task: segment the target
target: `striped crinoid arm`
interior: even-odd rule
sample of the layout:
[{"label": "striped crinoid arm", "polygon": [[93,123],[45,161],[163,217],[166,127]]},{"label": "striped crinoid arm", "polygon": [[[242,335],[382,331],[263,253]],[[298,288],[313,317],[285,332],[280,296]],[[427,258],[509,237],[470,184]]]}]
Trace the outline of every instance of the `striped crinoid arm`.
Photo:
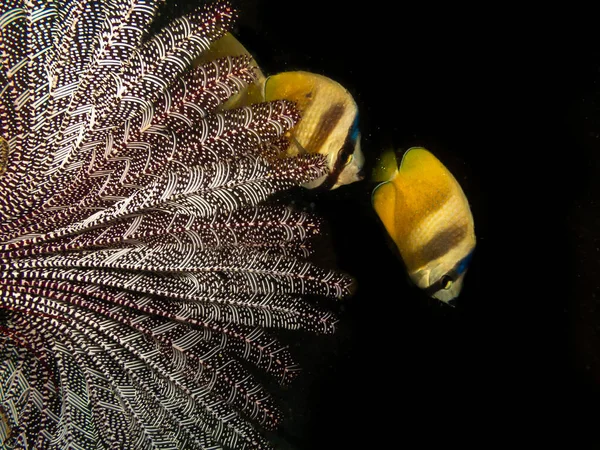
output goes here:
[{"label": "striped crinoid arm", "polygon": [[109,248],[119,248],[143,243],[155,245],[176,244],[182,239],[193,240],[191,244],[198,251],[228,247],[251,247],[280,252],[294,256],[308,257],[311,253],[311,238],[319,234],[321,223],[318,217],[288,208],[279,208],[263,205],[222,212],[206,218],[181,211],[176,215],[160,209],[151,209],[140,213],[127,216],[105,227],[93,228],[78,234],[57,239],[44,244],[32,245],[3,253],[4,257],[13,259],[27,256],[51,254],[88,249]]},{"label": "striped crinoid arm", "polygon": [[[97,76],[95,85],[87,102],[91,102],[91,111],[83,129],[86,133],[87,141],[91,143],[104,140],[109,131],[149,109],[171,85],[210,44],[224,34],[231,25],[234,18],[234,12],[229,3],[218,1],[209,4],[188,15],[178,19],[156,36],[144,43],[116,70],[110,71],[102,80]],[[67,186],[71,181],[72,169],[78,169],[80,164],[89,161],[94,146],[79,141],[69,146],[66,158],[55,161],[56,173],[56,180],[52,179],[48,182]],[[80,120],[76,118],[66,123],[66,129],[72,128],[71,122]]]},{"label": "striped crinoid arm", "polygon": [[2,448],[167,449],[270,448],[262,432],[275,428],[283,419],[274,396],[261,384],[264,379],[286,385],[300,372],[291,350],[279,338],[280,329],[332,334],[338,319],[326,308],[327,301],[349,297],[354,283],[348,275],[320,267],[312,258],[312,241],[323,233],[320,218],[285,206],[273,196],[324,175],[328,169],[322,156],[280,157],[288,133],[301,118],[294,104],[281,100],[225,110],[220,107],[257,78],[249,56],[226,56],[189,70],[190,63],[228,30],[237,13],[224,1],[210,2],[178,19],[153,36],[148,34],[160,0],[9,0],[0,5],[0,293],[0,437]]},{"label": "striped crinoid arm", "polygon": [[[93,150],[92,161],[100,161],[91,173],[84,169],[85,174],[83,179],[74,178],[71,186],[57,192],[45,208],[35,216],[28,215],[12,224],[12,233],[39,233],[89,216],[91,211],[97,210],[133,194],[139,195],[140,188],[157,189],[157,178],[166,178],[170,174],[192,170],[205,172],[207,177],[216,170],[226,170],[223,165],[246,166],[240,158],[237,163],[230,160],[249,154],[259,159],[261,148],[274,142],[297,122],[298,114],[291,103],[284,101],[276,101],[211,115],[192,126],[188,123],[172,129],[152,126],[138,137],[139,141],[128,141],[126,151],[112,157],[113,141],[109,142],[101,148],[110,150],[107,155]],[[7,233],[6,238],[18,237]],[[216,168],[220,163],[221,169]]]},{"label": "striped crinoid arm", "polygon": [[[6,83],[1,88],[0,111],[4,110],[2,123],[9,124],[2,130],[10,144],[11,155],[7,172],[0,181],[0,190],[12,194],[6,198],[11,202],[1,211],[3,221],[14,219],[35,208],[45,196],[37,189],[40,182],[48,180],[48,169],[55,160],[68,156],[70,149],[82,140],[81,133],[89,119],[89,93],[100,75],[119,65],[138,47],[156,9],[156,1],[111,1],[107,2],[35,0],[17,1],[2,2],[0,9],[0,47]],[[69,117],[75,118],[76,123],[70,123]]]},{"label": "striped crinoid arm", "polygon": [[0,181],[0,224],[18,215],[24,209],[20,203],[27,189],[23,184],[24,175],[35,161],[35,155],[29,150],[32,139],[31,130],[38,126],[43,116],[48,79],[44,71],[45,54],[52,49],[52,28],[56,14],[56,9],[52,3],[41,0],[24,2],[8,0],[0,5],[0,58],[2,70],[0,90],[0,136],[8,143],[9,155],[5,163],[5,170]]},{"label": "striped crinoid arm", "polygon": [[[144,428],[144,411],[149,419],[160,414],[161,421],[167,421],[166,406],[174,426],[183,427],[187,434],[201,438],[186,418],[196,418],[194,425],[200,425],[216,439],[233,448],[260,448],[265,443],[244,418],[249,418],[268,427],[275,426],[280,416],[269,397],[232,355],[236,355],[285,381],[295,374],[296,368],[288,352],[260,328],[205,323],[203,332],[165,317],[141,316],[129,309],[120,309],[95,299],[57,293],[53,290],[15,287],[10,298],[5,298],[4,303],[16,311],[42,315],[67,333],[66,338],[75,330],[86,335],[96,345],[104,343],[104,350],[120,360],[120,370],[114,369],[106,375],[121,376],[120,371],[126,371],[131,386],[150,395],[150,400],[144,403],[144,409],[137,414]],[[70,417],[64,418],[77,405],[63,406],[61,421],[68,423]],[[70,364],[59,371],[69,370],[69,380],[77,379]],[[178,444],[175,448],[201,448],[186,440],[186,445]],[[57,316],[70,320],[58,324]],[[87,417],[78,416],[80,420],[91,420],[86,408]],[[87,350],[81,342],[75,341],[80,349]],[[88,365],[83,364],[84,371],[94,369]],[[177,403],[181,404],[179,412],[175,409]],[[78,398],[90,393],[85,390]],[[162,428],[169,428],[166,422]],[[59,342],[62,348],[63,337]]]},{"label": "striped crinoid arm", "polygon": [[[4,412],[3,418],[9,432],[0,436],[0,441],[5,445],[1,448],[45,448],[49,446],[48,436],[57,429],[58,415],[46,413],[57,410],[58,379],[55,375],[55,367],[52,355],[46,346],[43,336],[36,328],[34,322],[13,310],[10,320],[5,321],[0,329],[0,346],[2,350],[0,374],[1,385],[0,400],[1,408]],[[46,429],[46,433],[38,432]]]},{"label": "striped crinoid arm", "polygon": [[[249,154],[230,160],[226,159],[206,166],[197,166],[169,172],[158,178],[147,186],[136,190],[130,195],[84,219],[42,234],[34,233],[35,238],[27,235],[40,229],[15,230],[18,234],[1,246],[0,249],[5,250],[37,245],[60,238],[81,233],[94,228],[105,226],[133,215],[142,214],[149,210],[159,209],[174,216],[181,214],[197,217],[209,217],[223,211],[233,211],[240,208],[257,205],[276,192],[287,189],[320,175],[325,170],[323,158],[316,156],[308,156],[295,159],[269,160],[255,154]],[[64,211],[60,216],[65,220],[69,219]],[[73,221],[78,217],[71,215]]]},{"label": "striped crinoid arm", "polygon": [[[57,345],[62,347],[64,341],[77,345],[82,354],[79,379],[88,370],[103,372],[112,389],[134,427],[141,429],[143,440],[133,435],[135,442],[127,448],[152,448],[160,442],[171,442],[170,448],[203,448],[202,442],[213,436],[213,440],[235,448],[247,448],[242,441],[265,444],[256,430],[222,399],[220,393],[232,402],[257,397],[262,409],[268,411],[268,400],[259,395],[260,390],[250,386],[247,379],[240,379],[233,361],[222,360],[222,346],[214,347],[204,340],[205,336],[193,330],[178,330],[177,324],[160,323],[148,317],[123,325],[127,314],[75,296],[64,297],[65,303],[56,299],[56,294],[45,297],[15,294],[10,301],[16,310],[29,310],[46,315],[69,317],[69,324],[49,320],[53,333],[57,335]],[[72,309],[72,305],[80,303],[88,306],[84,312]],[[77,374],[70,373],[70,378],[78,378]],[[228,393],[233,388],[238,396]],[[88,395],[88,390],[78,396]]]},{"label": "striped crinoid arm", "polygon": [[[28,112],[9,136],[23,134],[26,142],[16,142],[10,147],[18,154],[25,147],[25,162],[8,173],[2,184],[23,190],[22,195],[31,197],[28,202],[14,201],[6,211],[6,219],[16,218],[26,212],[38,210],[53,194],[69,185],[78,166],[88,161],[95,142],[102,141],[112,129],[149,108],[189,65],[191,61],[209,47],[210,43],[226,32],[234,18],[234,10],[225,2],[212,2],[175,21],[156,36],[143,42],[158,4],[157,0],[142,0],[99,2],[80,1],[66,2],[45,1],[28,9],[31,2],[19,2],[5,13],[3,43],[17,41],[19,32],[29,35],[43,37],[32,43],[23,38],[14,59],[40,54],[34,62],[16,65],[28,77],[36,80],[40,87],[16,86],[13,98],[6,98],[6,103]],[[64,21],[72,23],[72,27],[61,34],[62,27],[57,24],[57,10],[62,11]],[[39,111],[21,105],[22,99],[30,99]],[[12,62],[8,60],[6,72],[10,76],[14,70]],[[60,48],[52,52],[53,40],[60,41]],[[25,177],[16,177],[15,172],[26,173]],[[54,70],[51,74],[46,73],[48,67]],[[34,69],[40,73],[31,74]]]}]

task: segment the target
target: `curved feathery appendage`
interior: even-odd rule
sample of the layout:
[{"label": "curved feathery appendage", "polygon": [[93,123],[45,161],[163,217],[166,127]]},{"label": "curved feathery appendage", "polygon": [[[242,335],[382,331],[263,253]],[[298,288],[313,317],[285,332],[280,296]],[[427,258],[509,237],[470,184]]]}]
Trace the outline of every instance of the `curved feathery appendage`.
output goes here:
[{"label": "curved feathery appendage", "polygon": [[[10,242],[2,245],[2,249],[12,249],[39,244],[62,237],[81,233],[94,228],[108,225],[129,216],[142,213],[147,210],[159,209],[174,216],[184,214],[195,217],[209,217],[224,211],[231,211],[249,206],[254,206],[267,199],[271,194],[295,186],[300,182],[323,173],[324,163],[320,157],[306,156],[293,161],[282,160],[274,167],[272,162],[253,154],[229,161],[225,160],[203,167],[185,168],[178,172],[169,172],[145,187],[134,191],[130,196],[116,202],[111,206],[70,225],[31,238],[25,235],[24,229],[18,229]],[[74,210],[70,212],[73,221],[79,219]]]},{"label": "curved feathery appendage", "polygon": [[231,25],[236,13],[226,2],[216,1],[174,21],[155,36],[146,36],[160,0],[6,0],[0,7],[0,174],[0,253],[0,438],[3,448],[168,449],[257,449],[270,447],[259,430],[275,428],[282,418],[276,401],[258,381],[266,376],[283,385],[292,381],[299,369],[290,351],[277,338],[277,330],[302,330],[318,333],[333,333],[337,318],[310,297],[345,298],[353,291],[353,281],[347,275],[324,269],[309,260],[312,240],[322,232],[320,219],[270,201],[270,196],[324,175],[327,170],[323,157],[280,158],[281,148],[287,148],[286,134],[300,119],[296,106],[288,101],[267,102],[221,112],[220,107],[257,77],[249,56],[226,56],[190,70],[187,66]]},{"label": "curved feathery appendage", "polygon": [[[15,157],[14,164],[20,164],[11,173],[27,173],[20,181],[9,177],[2,184],[16,187],[23,196],[35,196],[36,202],[10,204],[12,209],[3,211],[7,217],[21,215],[33,209],[55,192],[57,188],[69,183],[72,175],[69,170],[76,161],[85,159],[92,149],[86,143],[102,140],[110,130],[109,117],[114,127],[152,105],[168,85],[175,80],[210,43],[223,35],[231,24],[234,14],[232,8],[224,2],[215,2],[188,16],[180,18],[157,36],[142,44],[142,40],[156,11],[157,1],[112,1],[104,5],[73,8],[72,15],[80,12],[88,16],[73,20],[74,26],[79,28],[67,42],[82,42],[82,52],[77,47],[56,71],[70,74],[62,81],[56,72],[53,77],[44,73],[45,55],[52,46],[52,27],[56,21],[56,6],[54,2],[34,1],[27,2],[25,7],[2,10],[2,42],[22,42],[9,52],[6,65],[8,75],[15,71],[15,81],[7,86],[14,92],[13,100],[6,102],[20,110],[28,110],[30,119],[17,124],[17,131],[8,136],[25,134],[24,139],[29,149],[25,162]],[[97,32],[86,27],[88,22],[104,24]],[[31,41],[21,37],[19,33],[39,37]],[[91,59],[85,51],[86,46],[94,46]],[[79,60],[86,69],[82,73],[77,70]],[[24,65],[19,62],[29,60],[30,55],[36,55],[35,59]],[[25,80],[19,84],[20,73]],[[49,147],[55,149],[45,156]],[[39,109],[31,109],[30,103]]]},{"label": "curved feathery appendage", "polygon": [[8,164],[9,148],[8,143],[4,138],[0,137],[0,177],[5,172]]},{"label": "curved feathery appendage", "polygon": [[94,228],[74,236],[67,236],[44,244],[32,245],[14,250],[0,250],[0,260],[13,260],[18,258],[97,249],[133,247],[143,244],[152,246],[167,245],[189,246],[196,251],[223,249],[248,248],[297,257],[307,258],[312,252],[310,239],[320,232],[320,221],[316,217],[286,208],[277,208],[266,206],[259,206],[220,213],[208,218],[203,218],[188,214],[174,215],[162,210],[153,210],[129,216],[105,227]]},{"label": "curved feathery appendage", "polygon": [[13,311],[11,320],[5,323],[0,329],[2,336],[1,344],[3,353],[1,359],[3,366],[0,370],[1,389],[0,396],[0,409],[7,411],[4,418],[9,425],[10,433],[0,439],[4,444],[4,448],[48,448],[51,430],[55,430],[59,415],[56,411],[59,405],[57,396],[58,382],[53,365],[53,358],[47,346],[43,334],[39,332],[31,318]]},{"label": "curved feathery appendage", "polygon": [[[80,186],[75,179],[71,188],[58,192],[52,205],[33,215],[28,215],[0,229],[5,232],[4,240],[19,238],[18,234],[38,234],[47,229],[54,229],[63,224],[86,218],[93,212],[117,200],[130,201],[127,197],[140,194],[142,186],[147,189],[160,189],[160,182],[169,190],[169,178],[171,173],[205,173],[203,180],[218,176],[217,171],[229,171],[228,166],[234,167],[237,173],[246,173],[255,165],[265,166],[269,164],[257,155],[261,147],[277,139],[293,126],[299,117],[290,102],[278,101],[211,116],[193,128],[188,127],[187,133],[175,132],[160,135],[147,133],[148,143],[132,142],[126,156],[110,159],[100,168],[87,178],[88,182]],[[313,176],[313,172],[326,170],[325,165],[315,158],[305,160],[313,162],[314,169],[304,178]],[[251,158],[259,161],[254,165]],[[237,156],[238,161],[230,161]]]},{"label": "curved feathery appendage", "polygon": [[48,171],[56,159],[61,160],[68,157],[71,149],[84,140],[82,134],[93,109],[89,102],[94,83],[127,60],[134,49],[138,48],[156,10],[156,1],[113,1],[107,2],[77,1],[59,2],[38,0],[4,2],[0,9],[0,44],[7,81],[2,90],[1,102],[12,123],[8,133],[13,150],[7,175],[0,183],[0,196],[5,200],[10,193],[11,203],[1,211],[3,220],[19,217],[39,204],[44,195],[38,188],[40,181],[48,181]]},{"label": "curved feathery appendage", "polygon": [[[87,160],[82,159],[71,166],[77,170],[66,190],[55,193],[44,206],[45,217],[37,219],[43,222],[55,220],[57,210],[66,209],[75,203],[80,203],[82,195],[86,195],[89,208],[102,194],[102,190],[115,181],[121,186],[138,186],[143,184],[139,176],[155,176],[171,167],[180,167],[187,162],[179,159],[192,151],[204,160],[209,156],[204,154],[213,151],[209,146],[218,140],[227,145],[227,135],[223,137],[217,134],[225,132],[229,134],[240,133],[241,141],[247,134],[264,125],[259,116],[242,122],[252,126],[247,130],[235,129],[235,117],[226,120],[218,116],[206,118],[210,112],[245,85],[254,80],[254,72],[246,56],[235,58],[224,58],[207,64],[187,73],[161,94],[159,99],[135,117],[112,129],[104,141],[92,141],[91,152]],[[215,130],[203,130],[215,122],[221,125]],[[275,121],[280,118],[276,116],[266,120]],[[253,143],[249,140],[245,148]],[[203,136],[208,142],[200,141]],[[259,140],[263,137],[257,134]],[[245,113],[252,114],[252,110]],[[108,197],[112,194],[104,193]]]},{"label": "curved feathery appendage", "polygon": [[[214,327],[213,333],[221,331],[223,338],[210,339],[211,334],[202,333],[172,322],[144,316],[142,320],[133,320],[128,314],[76,296],[62,296],[63,302],[49,298],[58,296],[36,296],[14,292],[9,299],[4,298],[4,305],[20,311],[27,311],[48,316],[69,318],[69,322],[62,326],[66,329],[73,328],[89,335],[92,342],[101,342],[105,339],[122,348],[128,353],[130,370],[143,371],[138,377],[147,378],[151,376],[145,389],[151,391],[158,389],[164,383],[157,383],[156,376],[173,384],[171,397],[159,391],[155,393],[155,402],[174,402],[172,396],[181,391],[183,401],[189,400],[183,394],[199,402],[207,402],[205,409],[221,421],[228,417],[228,427],[232,427],[235,433],[251,436],[253,441],[260,438],[244,420],[231,420],[232,409],[226,405],[233,403],[251,418],[271,421],[270,425],[274,425],[278,419],[278,413],[274,411],[266,394],[245,373],[244,369],[232,360],[222,359],[222,352],[230,347],[237,348],[239,353],[244,352],[245,359],[257,363],[265,370],[274,371],[281,365],[283,371],[291,366],[284,363],[288,357],[284,349],[274,346],[276,341],[263,339],[260,330],[245,331],[238,327]],[[224,348],[223,337],[235,341]],[[86,310],[72,308],[68,305],[87,306]],[[216,429],[217,439],[222,439],[222,430]],[[148,407],[157,408],[152,402]],[[148,369],[152,372],[144,374]]]}]

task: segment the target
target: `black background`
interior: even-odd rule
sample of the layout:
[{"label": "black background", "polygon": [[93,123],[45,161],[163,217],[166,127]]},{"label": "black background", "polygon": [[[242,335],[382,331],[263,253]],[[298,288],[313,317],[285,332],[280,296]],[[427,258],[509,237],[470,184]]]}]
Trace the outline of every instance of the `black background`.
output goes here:
[{"label": "black background", "polygon": [[[472,205],[478,243],[458,306],[453,310],[424,297],[407,283],[401,264],[391,251],[369,203],[373,185],[366,180],[328,193],[310,193],[317,211],[328,219],[338,267],[356,277],[359,291],[340,308],[341,324],[337,335],[316,338],[298,333],[286,336],[306,371],[288,390],[276,392],[288,418],[274,439],[280,447],[297,449],[430,447],[434,444],[488,447],[500,443],[512,446],[552,444],[581,448],[600,443],[598,433],[600,394],[600,328],[598,168],[600,141],[600,36],[591,11],[527,10],[489,2],[479,8],[454,6],[441,9],[437,3],[364,2],[255,0],[238,2],[242,14],[235,32],[267,74],[290,70],[307,70],[327,75],[351,90],[359,106],[367,173],[384,145],[403,150],[419,144],[433,151],[457,177]],[[190,7],[168,2],[177,14]]]}]

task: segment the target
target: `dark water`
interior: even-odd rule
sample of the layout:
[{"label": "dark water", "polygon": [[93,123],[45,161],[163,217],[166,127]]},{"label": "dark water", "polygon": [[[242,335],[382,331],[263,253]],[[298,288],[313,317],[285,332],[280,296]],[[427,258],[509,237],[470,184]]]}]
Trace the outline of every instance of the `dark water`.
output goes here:
[{"label": "dark water", "polygon": [[600,443],[597,429],[600,398],[600,222],[598,188],[600,136],[600,33],[581,19],[589,13],[572,20],[564,11],[539,10],[535,13],[486,6],[480,10],[394,4],[393,11],[383,2],[366,2],[358,9],[347,2],[257,0],[241,2],[242,17],[236,32],[267,74],[299,69],[322,73],[340,82],[352,92],[359,105],[367,170],[383,145],[404,149],[420,144],[432,150],[457,177],[471,203],[479,243],[457,308],[450,309],[427,299],[408,285],[400,263],[393,255],[369,205],[372,184],[363,182],[312,198],[318,211],[329,220],[338,266],[358,279],[358,293],[342,307],[339,333],[332,337],[288,336],[306,371],[289,390],[278,393],[289,417],[277,438],[282,448],[303,449],[360,448],[394,448],[418,441],[420,448],[437,444],[487,447],[498,442],[511,445],[561,443],[575,449]]}]

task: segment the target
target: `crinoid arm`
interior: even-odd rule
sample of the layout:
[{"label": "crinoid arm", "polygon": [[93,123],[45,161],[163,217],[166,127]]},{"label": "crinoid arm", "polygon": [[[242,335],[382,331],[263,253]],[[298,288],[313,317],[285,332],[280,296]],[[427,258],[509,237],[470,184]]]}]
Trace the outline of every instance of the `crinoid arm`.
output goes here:
[{"label": "crinoid arm", "polygon": [[292,354],[274,337],[277,328],[332,333],[336,319],[306,296],[341,298],[349,294],[352,280],[343,274],[321,268],[310,261],[310,239],[320,233],[320,219],[270,201],[272,195],[323,175],[327,169],[321,157],[277,158],[283,136],[300,120],[294,104],[280,100],[226,111],[218,107],[254,80],[255,71],[248,56],[226,56],[190,69],[191,63],[228,31],[237,14],[228,3],[217,0],[175,20],[155,35],[148,34],[159,0],[6,0],[0,6],[0,380],[0,441],[2,448],[57,449],[167,449],[268,448],[262,430],[275,428],[281,419],[276,403],[255,377],[260,371],[284,384],[298,373]]}]

